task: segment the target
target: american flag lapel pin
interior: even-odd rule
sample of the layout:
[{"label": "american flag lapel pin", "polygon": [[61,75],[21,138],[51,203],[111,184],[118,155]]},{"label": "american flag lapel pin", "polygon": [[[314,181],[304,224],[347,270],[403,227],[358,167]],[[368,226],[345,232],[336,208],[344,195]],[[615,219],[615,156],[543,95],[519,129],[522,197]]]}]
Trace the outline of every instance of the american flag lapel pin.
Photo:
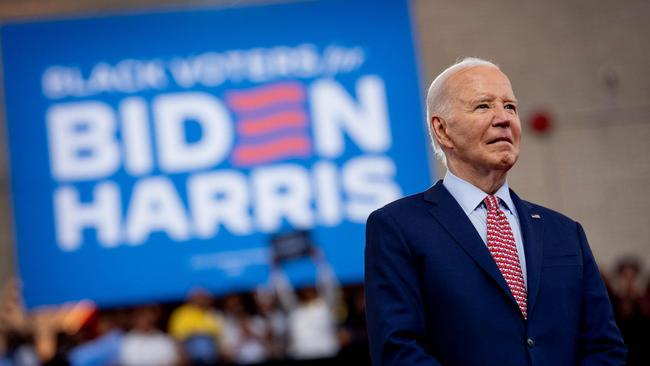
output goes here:
[{"label": "american flag lapel pin", "polygon": [[531,214],[531,217],[534,219],[541,219],[541,216],[538,214]]}]

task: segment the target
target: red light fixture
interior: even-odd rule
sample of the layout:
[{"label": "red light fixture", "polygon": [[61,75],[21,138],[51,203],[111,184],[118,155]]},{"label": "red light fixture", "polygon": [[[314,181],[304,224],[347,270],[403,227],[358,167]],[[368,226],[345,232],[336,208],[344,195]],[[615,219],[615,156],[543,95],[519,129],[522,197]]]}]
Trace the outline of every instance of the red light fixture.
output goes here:
[{"label": "red light fixture", "polygon": [[550,116],[547,112],[543,111],[536,111],[529,120],[529,125],[534,132],[538,134],[545,134],[549,133],[551,129],[553,124],[552,120]]}]

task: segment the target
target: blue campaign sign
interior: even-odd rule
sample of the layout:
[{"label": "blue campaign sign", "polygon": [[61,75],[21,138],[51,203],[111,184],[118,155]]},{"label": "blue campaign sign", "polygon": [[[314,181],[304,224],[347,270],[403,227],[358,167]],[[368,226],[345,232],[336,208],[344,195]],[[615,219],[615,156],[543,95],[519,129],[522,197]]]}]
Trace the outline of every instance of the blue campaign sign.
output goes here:
[{"label": "blue campaign sign", "polygon": [[[430,183],[420,91],[407,1],[330,0],[231,8],[156,13],[10,24],[2,27],[2,46],[17,258],[28,307],[88,298],[103,306],[182,298],[189,289],[198,285],[219,293],[250,289],[267,281],[271,236],[291,230],[308,230],[344,284],[363,281],[364,222],[371,211],[394,199],[426,188]],[[292,279],[299,284],[312,281],[313,269],[299,261],[288,265]]]}]

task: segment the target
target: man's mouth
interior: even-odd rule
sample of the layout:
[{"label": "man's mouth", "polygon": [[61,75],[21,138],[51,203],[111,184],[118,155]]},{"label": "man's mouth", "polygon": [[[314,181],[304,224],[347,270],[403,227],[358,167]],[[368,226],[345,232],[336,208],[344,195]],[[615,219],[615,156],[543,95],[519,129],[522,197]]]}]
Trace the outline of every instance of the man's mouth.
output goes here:
[{"label": "man's mouth", "polygon": [[488,141],[487,144],[492,144],[500,142],[506,142],[510,144],[512,144],[512,140],[508,137],[498,137]]}]

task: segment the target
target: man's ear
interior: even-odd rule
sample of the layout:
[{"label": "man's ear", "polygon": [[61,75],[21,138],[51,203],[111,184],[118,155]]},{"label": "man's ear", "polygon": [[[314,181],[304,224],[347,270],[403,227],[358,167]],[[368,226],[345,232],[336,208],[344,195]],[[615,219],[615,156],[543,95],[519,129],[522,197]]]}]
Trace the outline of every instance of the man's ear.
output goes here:
[{"label": "man's ear", "polygon": [[443,118],[436,116],[432,117],[430,122],[431,124],[433,133],[437,142],[441,147],[452,148],[453,146],[453,142],[449,137],[447,133],[447,122]]}]

